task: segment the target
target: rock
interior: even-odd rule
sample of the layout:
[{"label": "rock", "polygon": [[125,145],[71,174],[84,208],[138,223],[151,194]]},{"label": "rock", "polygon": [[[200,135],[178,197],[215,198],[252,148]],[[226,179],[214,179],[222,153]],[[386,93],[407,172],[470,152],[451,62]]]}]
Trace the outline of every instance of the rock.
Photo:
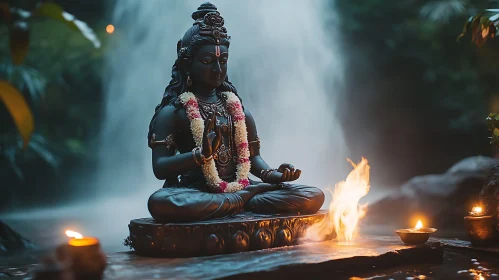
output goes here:
[{"label": "rock", "polygon": [[[458,229],[463,227],[463,218],[479,200],[479,194],[488,175],[499,163],[498,159],[479,156],[462,159],[443,174],[434,174],[414,177],[404,184],[399,191],[369,207],[366,220],[370,224],[391,222],[399,226],[415,226],[410,224],[415,215],[419,215],[432,223],[428,226],[437,226],[441,229],[446,228]],[[499,172],[496,181],[499,186]]]},{"label": "rock", "polygon": [[0,220],[0,255],[6,255],[14,253],[28,249],[35,249],[36,247],[32,242],[23,237],[12,229],[7,225]]},{"label": "rock", "polygon": [[[492,170],[486,179],[482,189],[480,193],[480,200],[487,212],[487,214],[494,216],[499,222],[499,165],[496,165]],[[496,228],[499,230],[499,223]]]}]

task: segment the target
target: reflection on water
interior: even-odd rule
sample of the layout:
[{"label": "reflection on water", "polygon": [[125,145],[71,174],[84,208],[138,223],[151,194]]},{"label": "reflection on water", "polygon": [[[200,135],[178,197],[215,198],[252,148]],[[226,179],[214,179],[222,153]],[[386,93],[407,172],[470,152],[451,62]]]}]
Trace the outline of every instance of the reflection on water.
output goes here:
[{"label": "reflection on water", "polygon": [[438,265],[424,265],[401,267],[395,269],[379,271],[362,275],[357,275],[354,277],[344,278],[349,280],[394,279],[404,279],[408,280],[413,279],[471,279],[476,280],[495,279],[499,279],[499,258],[494,258],[481,255],[477,253],[469,252],[446,250],[444,253],[444,258],[442,264]]},{"label": "reflection on water", "polygon": [[92,236],[99,238],[105,252],[124,251],[128,249],[122,245],[123,240],[129,235],[128,226],[131,219],[146,217],[150,217],[147,208],[147,202],[149,195],[154,191],[150,190],[146,190],[133,196],[133,199],[126,197],[109,198],[72,205],[26,211],[15,213],[11,213],[0,216],[0,219],[4,221],[11,227],[25,237],[37,244],[43,248],[52,248],[68,239],[65,234],[65,229],[70,229],[82,233],[83,235]]}]

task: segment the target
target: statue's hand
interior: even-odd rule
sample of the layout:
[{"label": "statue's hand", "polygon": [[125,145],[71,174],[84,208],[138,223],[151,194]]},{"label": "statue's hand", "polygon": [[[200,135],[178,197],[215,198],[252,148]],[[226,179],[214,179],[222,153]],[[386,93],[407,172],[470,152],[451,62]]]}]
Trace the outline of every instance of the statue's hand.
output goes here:
[{"label": "statue's hand", "polygon": [[205,158],[211,157],[216,150],[220,147],[222,140],[221,128],[216,125],[216,114],[212,114],[205,120],[205,126],[203,134],[203,140],[202,153]]},{"label": "statue's hand", "polygon": [[278,169],[271,174],[270,173],[270,178],[271,182],[279,183],[282,182],[288,182],[297,180],[300,176],[301,174],[301,170],[297,169],[296,170],[292,164],[289,164],[285,163],[280,165]]}]

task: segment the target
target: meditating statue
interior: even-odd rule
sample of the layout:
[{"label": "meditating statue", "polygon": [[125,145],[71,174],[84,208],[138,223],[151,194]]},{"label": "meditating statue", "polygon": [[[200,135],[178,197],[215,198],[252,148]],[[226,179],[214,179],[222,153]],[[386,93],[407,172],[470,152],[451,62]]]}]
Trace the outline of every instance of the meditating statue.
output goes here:
[{"label": "meditating statue", "polygon": [[[254,119],[248,109],[244,107],[235,87],[228,79],[227,72],[230,38],[224,25],[224,20],[215,6],[209,3],[204,3],[191,15],[195,21],[193,25],[177,43],[177,58],[172,68],[172,78],[164,93],[161,103],[157,106],[149,128],[148,143],[152,151],[152,162],[154,174],[158,179],[165,180],[164,186],[149,197],[148,207],[153,219],[163,222],[191,222],[226,217],[244,211],[266,214],[312,214],[318,212],[324,201],[324,194],[319,188],[287,183],[299,179],[301,171],[290,164],[282,164],[276,169],[270,168],[260,154],[260,143]],[[250,173],[262,180],[254,181],[248,178]]]}]

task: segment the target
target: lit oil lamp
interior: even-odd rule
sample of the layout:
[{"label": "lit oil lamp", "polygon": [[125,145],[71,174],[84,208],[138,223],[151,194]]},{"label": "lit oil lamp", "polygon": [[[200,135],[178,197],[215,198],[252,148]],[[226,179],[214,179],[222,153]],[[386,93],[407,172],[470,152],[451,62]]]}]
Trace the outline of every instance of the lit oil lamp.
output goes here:
[{"label": "lit oil lamp", "polygon": [[429,238],[431,234],[437,231],[437,229],[433,228],[424,228],[422,223],[421,220],[419,220],[414,228],[404,229],[400,229],[396,231],[396,232],[404,243],[414,245],[424,244]]},{"label": "lit oil lamp", "polygon": [[474,206],[468,216],[464,216],[464,222],[467,232],[469,239],[473,246],[484,246],[491,245],[497,242],[497,238],[496,233],[494,229],[494,220],[492,216],[486,214],[484,210],[481,206]]},{"label": "lit oil lamp", "polygon": [[71,259],[71,266],[75,279],[102,279],[103,273],[107,264],[105,255],[101,249],[100,243],[97,238],[84,236],[77,232],[68,230],[64,233],[70,238],[67,243],[60,246],[58,254],[63,254],[67,253],[69,258]]}]

